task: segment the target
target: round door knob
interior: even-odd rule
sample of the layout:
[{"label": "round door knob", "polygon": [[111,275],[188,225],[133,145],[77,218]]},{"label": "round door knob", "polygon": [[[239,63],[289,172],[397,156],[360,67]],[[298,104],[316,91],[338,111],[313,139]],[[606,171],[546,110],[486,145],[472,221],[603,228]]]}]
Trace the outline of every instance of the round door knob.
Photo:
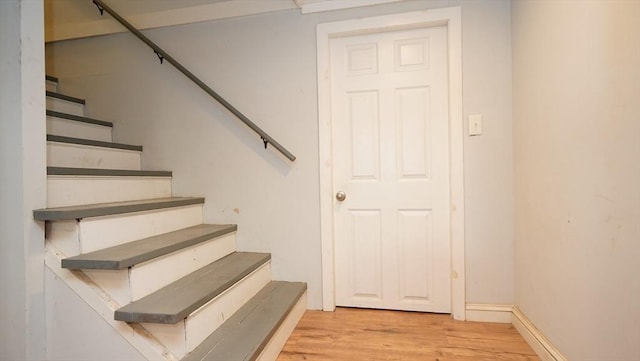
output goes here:
[{"label": "round door knob", "polygon": [[340,191],[336,193],[336,199],[341,202],[345,200],[346,198],[346,193],[342,191]]}]

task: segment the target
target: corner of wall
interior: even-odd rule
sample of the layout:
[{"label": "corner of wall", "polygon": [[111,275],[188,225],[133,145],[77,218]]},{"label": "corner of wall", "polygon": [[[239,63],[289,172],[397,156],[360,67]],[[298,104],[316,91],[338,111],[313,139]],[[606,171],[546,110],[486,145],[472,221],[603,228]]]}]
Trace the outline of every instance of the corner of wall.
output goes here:
[{"label": "corner of wall", "polygon": [[566,361],[567,359],[551,342],[528,318],[517,306],[500,304],[478,304],[466,303],[466,321],[501,323],[511,323],[518,332],[540,358],[543,361]]},{"label": "corner of wall", "polygon": [[541,359],[543,361],[566,361],[567,359],[560,352],[542,332],[537,329],[524,313],[521,312],[517,306],[513,306],[512,309],[513,316],[512,317],[512,324]]}]

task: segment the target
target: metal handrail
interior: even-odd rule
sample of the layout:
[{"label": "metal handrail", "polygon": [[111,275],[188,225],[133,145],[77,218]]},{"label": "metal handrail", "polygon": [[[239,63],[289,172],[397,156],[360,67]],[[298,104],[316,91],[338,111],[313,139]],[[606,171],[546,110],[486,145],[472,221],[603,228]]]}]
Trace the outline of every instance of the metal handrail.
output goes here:
[{"label": "metal handrail", "polygon": [[101,14],[105,11],[129,30],[137,37],[153,49],[153,50],[159,58],[161,62],[165,59],[208,94],[221,104],[261,137],[265,147],[270,144],[279,151],[287,158],[293,162],[297,158],[290,152],[276,141],[227,101],[167,53],[112,9],[105,4],[102,0],[93,0],[93,2],[98,8]]}]

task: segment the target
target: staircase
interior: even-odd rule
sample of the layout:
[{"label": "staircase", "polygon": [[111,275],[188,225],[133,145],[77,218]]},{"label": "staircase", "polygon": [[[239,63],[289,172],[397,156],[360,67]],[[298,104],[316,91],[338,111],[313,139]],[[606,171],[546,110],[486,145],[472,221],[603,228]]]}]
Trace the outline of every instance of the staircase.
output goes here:
[{"label": "staircase", "polygon": [[204,224],[202,212],[205,199],[197,197],[173,197],[171,187],[172,172],[141,170],[141,146],[113,143],[111,133],[112,123],[84,116],[84,100],[57,93],[58,79],[47,76],[47,209],[34,210],[34,219],[46,222],[46,272],[45,295],[49,359],[109,360],[124,359],[157,360],[275,360],[291,332],[306,309],[306,283],[271,281],[271,256],[265,253],[237,252],[235,239],[237,226]]}]

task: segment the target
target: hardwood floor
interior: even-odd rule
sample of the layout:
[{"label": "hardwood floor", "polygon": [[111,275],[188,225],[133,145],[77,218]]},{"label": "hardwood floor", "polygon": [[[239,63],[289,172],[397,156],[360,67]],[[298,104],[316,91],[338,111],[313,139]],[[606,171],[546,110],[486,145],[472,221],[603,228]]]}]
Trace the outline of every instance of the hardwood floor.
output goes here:
[{"label": "hardwood floor", "polygon": [[445,361],[498,360],[539,361],[539,359],[511,324],[504,324],[454,321],[450,315],[362,309],[338,308],[335,312],[307,311],[292,334],[281,353],[277,361],[303,360],[336,360],[347,361],[400,360],[404,361],[421,360]]}]

